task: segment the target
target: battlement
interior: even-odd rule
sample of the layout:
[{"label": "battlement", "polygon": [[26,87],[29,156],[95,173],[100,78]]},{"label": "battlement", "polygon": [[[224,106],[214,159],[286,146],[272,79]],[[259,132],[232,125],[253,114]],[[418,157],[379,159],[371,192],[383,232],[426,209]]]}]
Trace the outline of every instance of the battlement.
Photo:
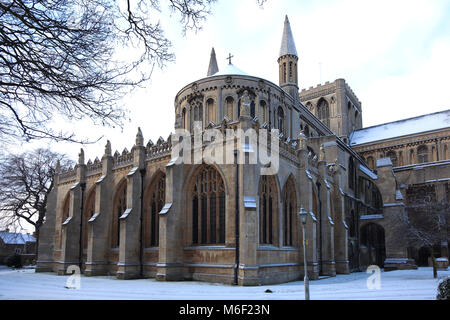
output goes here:
[{"label": "battlement", "polygon": [[311,86],[307,89],[303,88],[299,94],[300,100],[304,101],[312,99],[334,93],[339,88],[344,88],[346,93],[357,106],[361,110],[361,103],[351,88],[346,82],[345,79],[339,78],[341,79],[337,79],[333,82],[326,81],[324,84],[318,84],[315,86]]}]

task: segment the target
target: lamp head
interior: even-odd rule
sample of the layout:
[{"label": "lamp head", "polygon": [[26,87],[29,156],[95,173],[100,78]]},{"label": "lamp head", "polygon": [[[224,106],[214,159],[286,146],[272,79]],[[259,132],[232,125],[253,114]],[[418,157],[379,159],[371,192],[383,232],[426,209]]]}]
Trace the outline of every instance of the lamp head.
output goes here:
[{"label": "lamp head", "polygon": [[297,213],[303,225],[305,225],[307,220],[307,212],[302,206],[300,212]]}]

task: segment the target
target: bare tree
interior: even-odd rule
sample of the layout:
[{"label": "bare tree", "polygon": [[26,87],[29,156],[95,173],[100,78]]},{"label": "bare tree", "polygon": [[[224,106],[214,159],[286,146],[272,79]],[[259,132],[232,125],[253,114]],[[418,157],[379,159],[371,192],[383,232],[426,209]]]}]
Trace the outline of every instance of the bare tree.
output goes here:
[{"label": "bare tree", "polygon": [[398,232],[399,236],[406,237],[407,243],[410,247],[425,247],[429,248],[432,261],[434,279],[437,277],[437,272],[435,254],[433,246],[447,240],[448,236],[448,225],[450,221],[450,209],[448,201],[437,201],[434,197],[424,196],[422,195],[412,201],[408,201],[406,209],[407,209],[407,216],[403,217],[404,228],[403,232]]},{"label": "bare tree", "polygon": [[67,159],[64,155],[52,152],[47,149],[36,149],[36,150],[15,155],[15,154],[4,156],[0,160],[0,223],[3,227],[7,227],[16,229],[23,229],[24,222],[34,226],[37,239],[39,239],[39,230],[45,218],[48,196],[54,185],[54,179],[56,167],[67,168],[74,162]]},{"label": "bare tree", "polygon": [[[171,42],[166,37],[158,19],[161,12],[160,0],[0,0],[0,135],[1,141],[17,138],[26,140],[46,138],[81,142],[72,132],[58,132],[48,127],[48,122],[57,115],[69,120],[92,119],[94,123],[110,126],[121,125],[127,111],[117,103],[127,92],[150,78],[155,65],[161,67],[175,59],[174,54],[170,52]],[[163,2],[171,11],[179,16],[183,32],[200,29],[202,23],[210,13],[211,6],[217,0],[169,0]],[[256,0],[261,7],[265,0]]]}]

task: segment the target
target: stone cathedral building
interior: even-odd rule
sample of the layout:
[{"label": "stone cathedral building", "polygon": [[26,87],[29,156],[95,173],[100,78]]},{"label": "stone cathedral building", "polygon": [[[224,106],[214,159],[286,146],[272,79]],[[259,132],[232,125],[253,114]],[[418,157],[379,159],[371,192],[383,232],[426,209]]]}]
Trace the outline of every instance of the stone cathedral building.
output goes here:
[{"label": "stone cathedral building", "polygon": [[[298,55],[289,21],[286,16],[279,55],[279,84],[249,75],[229,63],[222,71],[218,69],[213,49],[207,76],[185,86],[175,97],[175,129],[183,129],[193,132],[195,123],[201,122],[201,130],[212,128],[223,131],[227,129],[279,129],[275,142],[279,149],[279,170],[273,175],[260,175],[262,164],[239,163],[177,164],[171,156],[173,146],[171,138],[146,143],[139,128],[132,150],[112,153],[109,140],[101,158],[85,163],[83,150],[74,169],[58,173],[50,198],[46,219],[40,233],[37,273],[50,271],[65,274],[70,265],[79,265],[86,276],[115,275],[120,279],[145,277],[160,280],[198,280],[246,285],[278,283],[302,279],[304,272],[303,258],[305,254],[310,278],[317,279],[323,275],[333,276],[362,270],[372,263],[387,269],[416,268],[414,252],[396,237],[397,217],[407,214],[406,201],[411,189],[426,188],[437,197],[448,198],[450,169],[449,150],[450,138],[449,111],[427,116],[434,119],[424,131],[416,122],[421,118],[404,120],[415,124],[412,129],[386,135],[386,130],[375,127],[362,128],[362,104],[345,80],[341,79],[299,92],[298,73]],[[306,230],[306,252],[303,251],[302,227],[298,214],[302,209],[307,211]],[[244,147],[240,154],[245,160],[254,150]],[[442,255],[446,255],[447,241],[441,241]],[[403,123],[391,123],[384,126],[399,126]],[[200,148],[208,147],[207,141]]]}]

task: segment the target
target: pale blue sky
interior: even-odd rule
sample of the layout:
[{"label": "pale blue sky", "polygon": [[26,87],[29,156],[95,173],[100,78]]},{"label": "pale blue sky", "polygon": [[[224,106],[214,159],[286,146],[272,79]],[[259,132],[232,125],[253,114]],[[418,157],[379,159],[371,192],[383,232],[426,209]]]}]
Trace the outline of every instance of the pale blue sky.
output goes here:
[{"label": "pale blue sky", "polygon": [[[227,63],[226,57],[230,51],[234,55],[233,64],[249,74],[262,77],[277,84],[278,80],[277,58],[280,46],[284,17],[288,14],[299,57],[299,87],[305,88],[344,77],[362,103],[363,126],[368,126],[437,111],[449,109],[448,96],[450,92],[448,77],[450,73],[450,1],[363,0],[280,1],[268,0],[263,9],[258,8],[255,0],[219,0],[201,31],[196,34],[190,31],[184,38],[177,18],[163,12],[161,22],[173,44],[177,62],[169,64],[162,70],[155,70],[152,79],[144,89],[140,89],[124,99],[123,103],[130,111],[130,121],[126,121],[123,133],[118,129],[95,127],[88,121],[64,124],[64,128],[75,130],[82,138],[89,134],[93,137],[106,136],[98,144],[85,146],[86,159],[101,158],[106,140],[111,140],[113,150],[131,149],[134,143],[137,126],[141,127],[146,142],[151,138],[155,143],[160,135],[166,139],[173,130],[174,120],[174,97],[181,88],[193,81],[206,76],[211,48],[215,48],[220,69]],[[80,145],[57,143],[51,147],[76,159]]]}]

